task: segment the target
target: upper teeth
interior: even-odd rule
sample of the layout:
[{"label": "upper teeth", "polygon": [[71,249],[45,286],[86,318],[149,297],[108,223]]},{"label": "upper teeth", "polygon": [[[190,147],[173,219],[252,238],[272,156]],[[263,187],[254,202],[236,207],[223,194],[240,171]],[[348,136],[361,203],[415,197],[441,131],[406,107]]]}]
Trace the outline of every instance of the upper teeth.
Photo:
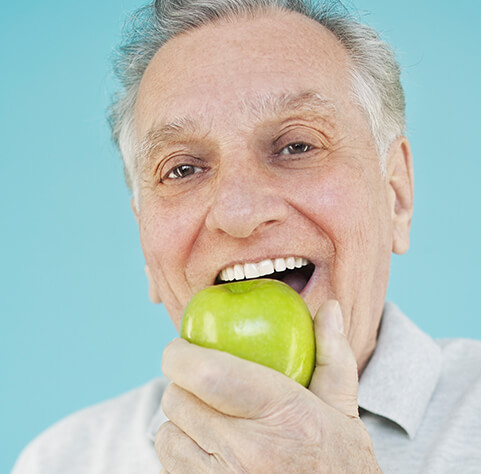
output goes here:
[{"label": "upper teeth", "polygon": [[267,259],[257,263],[252,263],[238,264],[226,268],[220,272],[219,279],[222,281],[229,281],[256,278],[274,273],[275,271],[280,272],[289,269],[300,268],[307,265],[308,263],[307,259],[299,257],[288,257],[286,258]]}]

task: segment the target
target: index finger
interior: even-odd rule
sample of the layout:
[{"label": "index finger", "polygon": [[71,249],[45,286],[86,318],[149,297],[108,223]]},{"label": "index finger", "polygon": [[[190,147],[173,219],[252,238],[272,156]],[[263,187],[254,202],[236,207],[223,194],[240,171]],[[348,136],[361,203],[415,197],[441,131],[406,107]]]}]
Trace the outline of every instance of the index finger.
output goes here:
[{"label": "index finger", "polygon": [[309,392],[304,387],[282,374],[273,369],[237,357],[225,352],[201,347],[178,338],[171,342],[164,351],[162,363],[162,370],[165,376],[184,389],[192,393],[208,405],[227,415],[252,419],[267,416],[275,411],[281,401],[279,395],[282,394],[282,403],[285,404],[289,397],[297,397],[300,389]]}]

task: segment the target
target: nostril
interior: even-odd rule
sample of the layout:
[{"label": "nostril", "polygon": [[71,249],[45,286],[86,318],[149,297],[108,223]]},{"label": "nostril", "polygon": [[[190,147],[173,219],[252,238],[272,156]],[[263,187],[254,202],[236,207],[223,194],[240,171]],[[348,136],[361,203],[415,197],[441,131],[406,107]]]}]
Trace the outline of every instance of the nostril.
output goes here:
[{"label": "nostril", "polygon": [[270,220],[264,223],[267,226],[273,225],[279,222],[279,221],[273,219],[271,220]]}]

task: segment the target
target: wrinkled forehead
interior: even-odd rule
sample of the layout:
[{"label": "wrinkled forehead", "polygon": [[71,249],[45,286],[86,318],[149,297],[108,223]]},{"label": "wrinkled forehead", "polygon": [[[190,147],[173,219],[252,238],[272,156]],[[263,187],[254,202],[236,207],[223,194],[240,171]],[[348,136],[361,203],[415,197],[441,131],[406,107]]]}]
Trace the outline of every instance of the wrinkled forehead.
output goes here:
[{"label": "wrinkled forehead", "polygon": [[294,12],[272,12],[255,18],[241,18],[209,24],[172,38],[158,51],[147,68],[141,83],[137,100],[136,113],[137,136],[141,140],[149,130],[162,124],[175,122],[179,117],[203,117],[207,120],[216,120],[221,123],[236,122],[240,114],[258,115],[263,112],[263,107],[280,110],[288,103],[293,106],[302,98],[305,106],[309,98],[315,106],[321,102],[339,111],[349,105],[349,59],[344,49],[331,32],[313,20]]}]

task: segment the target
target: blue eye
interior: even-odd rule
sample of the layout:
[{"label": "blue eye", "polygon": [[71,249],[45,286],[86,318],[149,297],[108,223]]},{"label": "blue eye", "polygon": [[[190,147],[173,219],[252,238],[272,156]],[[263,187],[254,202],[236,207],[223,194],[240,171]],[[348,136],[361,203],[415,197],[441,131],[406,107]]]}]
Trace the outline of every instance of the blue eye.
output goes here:
[{"label": "blue eye", "polygon": [[201,171],[201,168],[192,165],[188,165],[184,164],[176,167],[169,172],[167,176],[167,179],[180,179],[185,178],[198,172]]},{"label": "blue eye", "polygon": [[279,154],[282,155],[289,155],[300,154],[308,152],[312,149],[312,146],[304,143],[299,142],[301,143],[294,143],[290,144],[283,148],[282,149]]}]

